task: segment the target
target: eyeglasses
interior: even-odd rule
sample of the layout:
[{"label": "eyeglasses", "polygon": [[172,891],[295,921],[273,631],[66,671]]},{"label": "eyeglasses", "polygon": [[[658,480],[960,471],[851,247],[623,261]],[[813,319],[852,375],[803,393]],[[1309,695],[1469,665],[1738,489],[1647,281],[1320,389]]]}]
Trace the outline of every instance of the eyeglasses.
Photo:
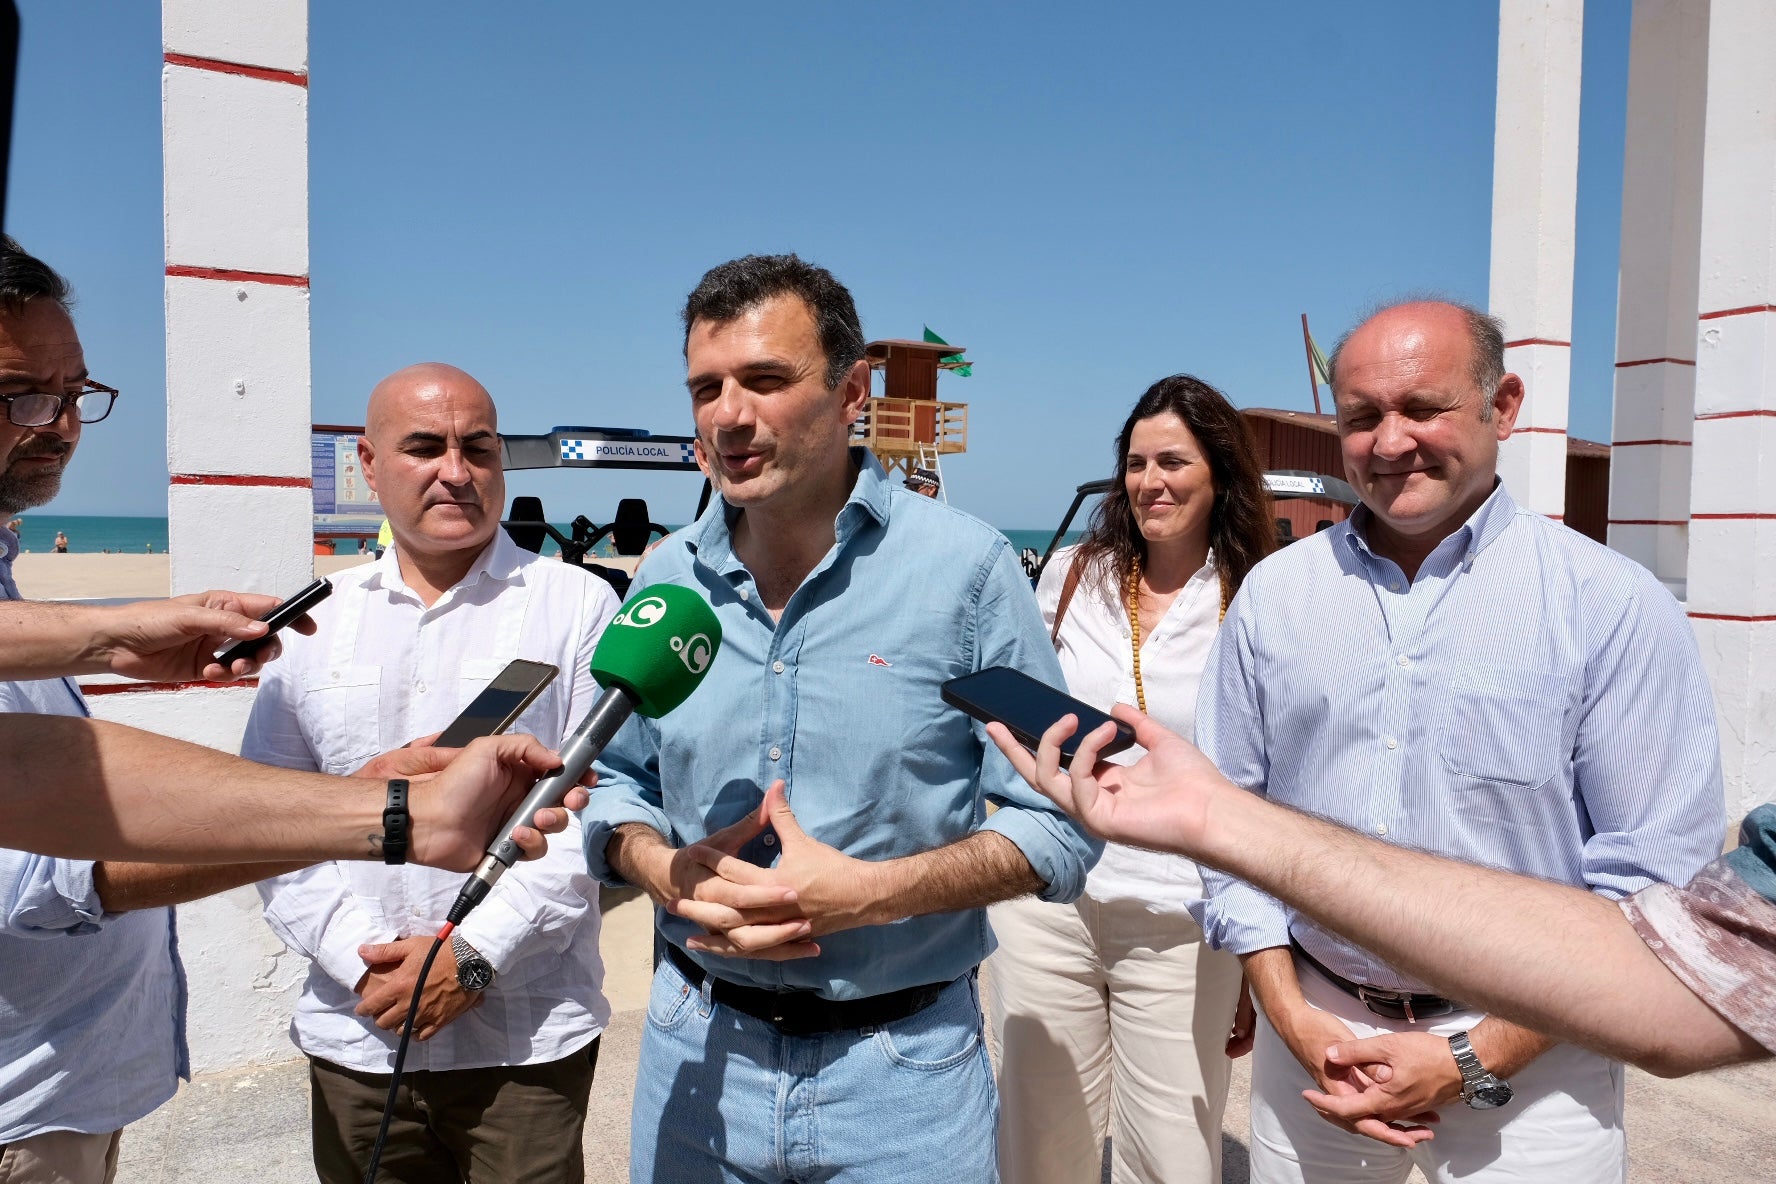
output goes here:
[{"label": "eyeglasses", "polygon": [[5,402],[10,423],[20,427],[38,427],[51,424],[61,417],[67,407],[72,403],[80,423],[95,423],[103,420],[109,415],[120,392],[116,389],[89,379],[84,384],[84,389],[77,394],[61,395],[45,392],[28,392],[12,395],[0,395],[0,402]]}]

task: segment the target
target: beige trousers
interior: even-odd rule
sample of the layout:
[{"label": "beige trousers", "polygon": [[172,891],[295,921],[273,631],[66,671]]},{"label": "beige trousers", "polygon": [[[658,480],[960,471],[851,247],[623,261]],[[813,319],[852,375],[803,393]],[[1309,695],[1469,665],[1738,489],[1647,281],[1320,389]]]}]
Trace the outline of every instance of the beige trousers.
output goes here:
[{"label": "beige trousers", "polygon": [[0,1145],[0,1184],[112,1184],[117,1170],[121,1131],[99,1134],[64,1131],[55,1131]]},{"label": "beige trousers", "polygon": [[1232,1023],[1242,974],[1236,957],[1209,949],[1197,924],[1186,915],[1152,913],[1138,902],[1101,903],[1086,896],[1068,906],[1027,898],[995,905],[988,911],[1000,948],[988,961],[985,982],[1001,1096],[1000,1159],[1004,1184],[1098,1184],[1106,1135],[1111,1139],[1111,1180],[1117,1184],[1207,1184],[1220,1181],[1221,1123],[1232,1070],[1223,1048]]}]

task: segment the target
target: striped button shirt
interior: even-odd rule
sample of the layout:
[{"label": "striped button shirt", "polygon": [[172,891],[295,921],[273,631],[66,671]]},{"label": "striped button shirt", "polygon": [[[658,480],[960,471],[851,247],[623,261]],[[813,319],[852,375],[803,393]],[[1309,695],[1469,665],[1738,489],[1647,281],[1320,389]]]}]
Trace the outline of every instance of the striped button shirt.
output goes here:
[{"label": "striped button shirt", "polygon": [[[1234,783],[1390,842],[1624,897],[1656,881],[1683,883],[1719,854],[1725,826],[1724,793],[1712,696],[1687,618],[1669,593],[1642,567],[1564,526],[1520,508],[1500,485],[1473,516],[1434,550],[1412,580],[1364,541],[1367,510],[1262,562],[1236,596],[1209,662],[1198,707],[1197,742]],[[1425,988],[1241,881],[1204,869],[1210,900],[1204,926],[1214,944],[1241,954],[1298,940],[1313,956],[1346,978],[1387,989]]]}]

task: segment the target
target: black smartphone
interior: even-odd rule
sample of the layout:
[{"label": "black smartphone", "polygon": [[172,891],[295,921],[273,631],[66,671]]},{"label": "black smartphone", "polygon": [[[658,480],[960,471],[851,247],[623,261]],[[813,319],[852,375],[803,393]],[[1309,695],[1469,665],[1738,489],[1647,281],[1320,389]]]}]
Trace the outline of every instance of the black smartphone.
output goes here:
[{"label": "black smartphone", "polygon": [[459,748],[478,738],[502,734],[555,678],[559,672],[555,665],[519,659],[511,662],[492,680],[439,736],[434,743],[436,747]]},{"label": "black smartphone", "polygon": [[269,625],[268,633],[258,638],[234,641],[213,654],[214,660],[229,670],[235,660],[250,658],[282,629],[305,614],[331,594],[332,586],[326,578],[316,580],[298,593],[280,603],[258,619]]},{"label": "black smartphone", "polygon": [[1128,749],[1134,742],[1134,729],[1119,720],[1011,667],[997,666],[946,681],[940,688],[944,701],[983,722],[1002,722],[1019,742],[1034,752],[1043,733],[1065,714],[1076,714],[1080,724],[1074,733],[1060,748],[1064,757],[1072,759],[1080,739],[1108,722],[1114,722],[1118,733],[1101,751],[1106,756]]}]

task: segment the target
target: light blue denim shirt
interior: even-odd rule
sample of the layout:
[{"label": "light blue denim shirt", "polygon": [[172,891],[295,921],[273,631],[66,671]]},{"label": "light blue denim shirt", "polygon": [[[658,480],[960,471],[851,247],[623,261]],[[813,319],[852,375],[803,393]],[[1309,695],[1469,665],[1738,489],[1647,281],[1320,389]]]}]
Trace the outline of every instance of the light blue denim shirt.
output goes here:
[{"label": "light blue denim shirt", "polygon": [[[757,809],[770,782],[782,777],[799,824],[813,837],[861,860],[878,861],[925,852],[987,829],[1014,841],[1045,884],[1043,899],[1067,902],[1077,897],[1100,846],[1021,780],[972,720],[940,699],[942,681],[994,665],[1012,665],[1054,686],[1064,683],[1030,586],[1003,535],[959,511],[891,484],[872,455],[852,449],[861,472],[835,522],[836,543],[788,602],[778,623],[760,603],[753,578],[730,547],[732,513],[718,497],[702,518],[665,541],[642,567],[635,587],[671,582],[695,589],[711,602],[724,628],[720,650],[704,682],[683,705],[659,720],[631,719],[597,764],[600,782],[584,815],[588,864],[605,883],[620,883],[604,858],[613,827],[646,822],[680,846],[697,841]],[[818,958],[778,962],[691,955],[723,979],[764,987],[815,990],[830,998],[854,998],[958,978],[994,948],[984,909],[919,917],[824,936]],[[657,921],[666,939],[682,947],[698,926],[660,911]],[[775,837],[767,833],[743,854],[763,866],[773,861]]]},{"label": "light blue denim shirt", "polygon": [[[1235,598],[1208,662],[1198,704],[1197,742],[1231,781],[1384,841],[1571,884],[1617,899],[1658,881],[1682,884],[1720,853],[1726,822],[1715,708],[1691,627],[1679,605],[1645,568],[1546,517],[1519,507],[1500,485],[1468,521],[1441,542],[1412,579],[1366,544],[1367,509],[1257,564]],[[1210,900],[1204,927],[1213,943],[1240,953],[1287,944],[1291,932],[1312,955],[1341,976],[1383,989],[1425,988],[1242,881],[1204,869]]]},{"label": "light blue denim shirt", "polygon": [[[185,984],[177,956],[173,909],[164,908],[107,916],[93,887],[93,864],[0,849],[0,1144],[55,1130],[109,1133],[147,1114],[173,1096],[179,1078],[190,1076],[185,1039]],[[83,696],[69,679],[0,683],[0,712],[86,716]],[[20,599],[10,570],[19,545],[16,536],[0,527],[0,591],[6,599]]]}]

